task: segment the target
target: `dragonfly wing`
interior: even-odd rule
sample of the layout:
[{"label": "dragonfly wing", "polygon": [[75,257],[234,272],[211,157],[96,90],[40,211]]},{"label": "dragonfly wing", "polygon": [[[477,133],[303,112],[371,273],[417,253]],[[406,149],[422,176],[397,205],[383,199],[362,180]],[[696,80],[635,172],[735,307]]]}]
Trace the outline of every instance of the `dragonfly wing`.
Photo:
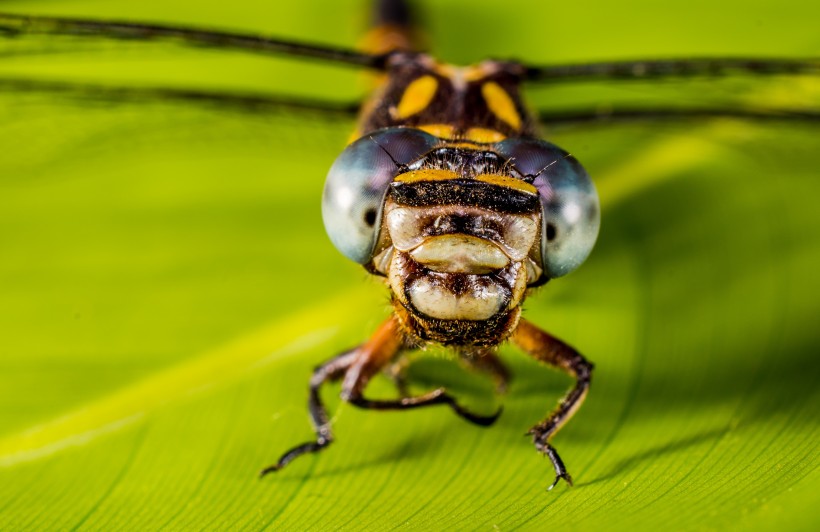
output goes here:
[{"label": "dragonfly wing", "polygon": [[608,124],[643,121],[659,121],[699,120],[717,118],[731,118],[755,121],[787,121],[820,122],[820,110],[808,109],[772,109],[730,108],[659,108],[625,108],[582,109],[561,111],[544,110],[538,113],[540,121],[547,126],[578,126],[590,124]]},{"label": "dragonfly wing", "polygon": [[301,113],[328,119],[354,119],[359,109],[359,102],[346,103],[248,92],[236,92],[165,87],[143,87],[121,86],[68,81],[59,81],[14,77],[0,77],[0,91],[10,93],[47,93],[79,101],[90,100],[127,103],[150,102],[182,103],[258,113]]},{"label": "dragonfly wing", "polygon": [[546,66],[526,66],[526,76],[528,82],[559,83],[600,80],[631,80],[698,77],[720,77],[738,74],[760,76],[791,74],[820,74],[820,58],[797,59],[793,58],[750,58],[695,58],[638,60],[599,62],[583,64],[550,65]]},{"label": "dragonfly wing", "polygon": [[118,20],[100,20],[36,16],[0,13],[0,35],[12,38],[27,34],[76,36],[134,41],[170,41],[189,46],[210,47],[226,50],[236,50],[257,54],[304,57],[336,63],[381,70],[384,66],[385,55],[373,54],[338,47],[309,44],[291,40],[272,38],[246,33],[223,31],[187,26],[135,22]]}]

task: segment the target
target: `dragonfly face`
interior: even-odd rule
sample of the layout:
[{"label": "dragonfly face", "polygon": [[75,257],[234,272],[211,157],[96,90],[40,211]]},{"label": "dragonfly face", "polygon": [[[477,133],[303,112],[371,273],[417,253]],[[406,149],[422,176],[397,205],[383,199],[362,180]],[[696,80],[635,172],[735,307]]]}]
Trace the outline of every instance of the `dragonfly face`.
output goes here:
[{"label": "dragonfly face", "polygon": [[356,141],[342,153],[329,172],[323,200],[323,213],[327,232],[338,249],[349,258],[366,266],[371,272],[386,276],[393,294],[393,305],[403,324],[421,339],[460,345],[494,345],[508,337],[517,324],[526,289],[575,269],[591,251],[599,226],[598,198],[588,175],[571,155],[541,140],[514,138],[495,143],[473,143],[436,137],[419,129],[395,127],[379,130]]}]

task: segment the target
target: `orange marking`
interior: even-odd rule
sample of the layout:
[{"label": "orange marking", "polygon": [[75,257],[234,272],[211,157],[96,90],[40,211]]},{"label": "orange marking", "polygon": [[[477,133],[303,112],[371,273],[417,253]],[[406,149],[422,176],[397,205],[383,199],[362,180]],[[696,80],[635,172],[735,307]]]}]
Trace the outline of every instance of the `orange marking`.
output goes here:
[{"label": "orange marking", "polygon": [[420,169],[402,174],[395,178],[394,182],[403,182],[407,183],[429,181],[441,181],[445,180],[456,179],[460,177],[457,173],[449,170],[439,169]]},{"label": "orange marking", "polygon": [[464,68],[462,72],[463,78],[467,82],[473,82],[478,81],[484,78],[489,74],[482,64],[478,65],[472,65]]},{"label": "orange marking", "polygon": [[460,67],[449,64],[437,63],[433,66],[433,70],[440,75],[452,80],[459,79],[464,82],[473,82],[478,81],[484,78],[489,74],[483,65],[472,65],[464,67]]},{"label": "orange marking", "polygon": [[393,118],[400,120],[405,119],[420,112],[426,108],[433,99],[438,88],[438,80],[431,75],[424,75],[409,83],[398,105],[393,113]]},{"label": "orange marking", "polygon": [[[395,178],[395,182],[411,183],[437,181],[443,181],[461,178],[461,175],[451,170],[429,168],[412,171],[402,174]],[[521,180],[507,176],[492,174],[482,174],[475,177],[475,180],[516,190],[534,195],[538,193],[536,188],[532,185]]]},{"label": "orange marking", "polygon": [[483,128],[470,128],[463,134],[457,133],[453,125],[446,124],[426,124],[415,126],[419,129],[439,138],[459,141],[457,147],[465,147],[475,149],[481,149],[480,144],[488,144],[502,141],[507,137],[499,132],[494,130]]},{"label": "orange marking", "polygon": [[447,78],[452,79],[457,75],[458,68],[450,64],[436,62],[432,67],[435,72],[443,77]]},{"label": "orange marking", "polygon": [[411,30],[405,27],[393,25],[381,25],[373,28],[365,34],[364,38],[360,42],[358,48],[364,51],[374,54],[382,54],[397,50],[412,50],[415,48],[414,43],[418,40]]},{"label": "orange marking", "polygon": [[445,147],[460,148],[474,150],[479,150],[483,148],[480,145],[472,142],[466,141],[461,141],[457,142],[447,143]]},{"label": "orange marking", "polygon": [[490,81],[483,84],[481,88],[482,95],[490,111],[498,118],[517,130],[521,128],[522,121],[513,100],[507,92],[499,85],[495,82]]},{"label": "orange marking", "polygon": [[470,128],[465,133],[464,137],[474,142],[486,144],[499,142],[505,139],[507,137],[498,131],[485,128]]},{"label": "orange marking", "polygon": [[455,130],[453,126],[448,124],[429,124],[425,125],[420,125],[416,127],[421,130],[426,132],[434,136],[445,139],[450,139],[455,138]]},{"label": "orange marking", "polygon": [[483,174],[475,176],[475,179],[489,184],[497,185],[536,195],[538,192],[536,187],[522,180],[506,176],[495,174]]},{"label": "orange marking", "polygon": [[390,361],[401,347],[404,340],[399,319],[394,316],[390,316],[367,341],[357,349],[355,359],[344,375],[342,398],[348,401],[351,396],[360,395],[371,378]]}]

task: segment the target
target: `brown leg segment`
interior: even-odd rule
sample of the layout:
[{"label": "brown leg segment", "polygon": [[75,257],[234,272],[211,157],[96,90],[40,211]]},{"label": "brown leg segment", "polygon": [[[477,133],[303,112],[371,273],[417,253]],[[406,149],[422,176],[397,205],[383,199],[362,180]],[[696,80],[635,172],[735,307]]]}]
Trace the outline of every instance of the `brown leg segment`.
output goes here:
[{"label": "brown leg segment", "polygon": [[530,429],[536,449],[550,458],[556,473],[556,479],[548,489],[552,489],[561,478],[572,486],[572,480],[555,448],[550,444],[550,440],[575,413],[582,403],[589,389],[593,365],[571,347],[525,320],[521,320],[511,339],[520,348],[538,360],[556,367],[575,377],[577,383],[564,397],[557,408],[544,420]]},{"label": "brown leg segment", "polygon": [[331,382],[344,377],[341,398],[359,407],[381,410],[398,410],[438,404],[448,404],[457,414],[471,422],[485,426],[492,424],[500,414],[501,410],[490,416],[480,416],[467,411],[441,388],[420,396],[406,397],[396,400],[369,400],[363,397],[363,392],[372,377],[389,364],[404,346],[404,335],[395,316],[383,323],[369,340],[360,346],[335,357],[315,369],[310,381],[308,406],[316,439],[297,446],[284,453],[277,462],[265,468],[260,472],[260,476],[280,470],[297,457],[305,454],[318,452],[332,443],[333,437],[328,416],[320,395],[320,388],[326,382]]},{"label": "brown leg segment", "polygon": [[381,410],[401,410],[441,404],[449,405],[457,415],[469,421],[482,426],[488,426],[495,422],[502,410],[488,416],[477,415],[463,408],[442,387],[419,396],[403,397],[397,400],[371,400],[364,397],[363,393],[371,378],[388,365],[402,347],[404,342],[398,319],[392,316],[388,321],[383,324],[373,337],[358,350],[355,360],[345,374],[342,390],[342,398],[350,403],[362,408]]}]

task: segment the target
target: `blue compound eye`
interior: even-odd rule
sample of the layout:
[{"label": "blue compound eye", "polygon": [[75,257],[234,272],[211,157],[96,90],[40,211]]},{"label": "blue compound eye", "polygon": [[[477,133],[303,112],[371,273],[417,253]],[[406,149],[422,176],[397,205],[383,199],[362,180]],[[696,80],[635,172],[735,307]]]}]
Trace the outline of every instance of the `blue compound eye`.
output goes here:
[{"label": "blue compound eye", "polygon": [[326,231],[336,248],[349,259],[361,264],[369,263],[379,233],[384,199],[389,186],[402,167],[415,161],[439,144],[439,139],[422,131],[409,128],[389,128],[375,132],[357,140],[346,148],[335,161],[328,173],[322,199],[322,214]]},{"label": "blue compound eye", "polygon": [[494,146],[498,153],[511,161],[514,167],[523,175],[533,179],[533,184],[538,189],[542,210],[541,257],[545,275],[549,278],[559,277],[576,269],[589,255],[597,238],[600,222],[600,208],[596,190],[588,174],[576,159],[555,145],[538,139],[506,139]]}]

